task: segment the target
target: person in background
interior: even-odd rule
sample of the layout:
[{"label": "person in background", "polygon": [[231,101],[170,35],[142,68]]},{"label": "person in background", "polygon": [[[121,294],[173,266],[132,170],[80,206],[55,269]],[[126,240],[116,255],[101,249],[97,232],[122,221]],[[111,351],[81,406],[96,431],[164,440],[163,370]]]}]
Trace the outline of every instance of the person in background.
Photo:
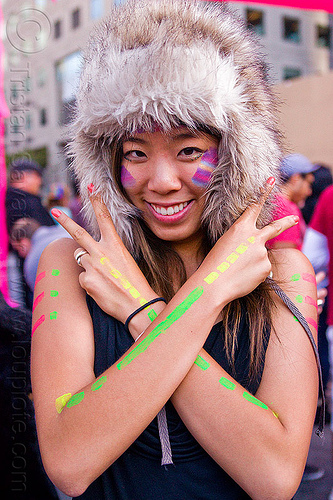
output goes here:
[{"label": "person in background", "polygon": [[[316,274],[321,273],[324,277],[318,285],[318,289],[327,288],[329,283],[328,279],[329,251],[326,236],[319,231],[312,228],[310,222],[321,194],[333,181],[331,169],[324,165],[320,164],[319,168],[314,173],[315,179],[312,186],[313,193],[308,197],[302,210],[303,217],[308,225],[303,242],[302,251],[309,259],[314,268]],[[319,316],[318,327],[318,346],[322,368],[324,387],[326,388],[329,379],[330,367],[328,342],[326,333],[328,325],[327,322],[328,304],[328,300],[324,300],[322,306],[322,311]],[[330,419],[330,406],[328,406],[326,411],[327,419]]]},{"label": "person in background", "polygon": [[6,193],[6,203],[5,201],[8,233],[10,233],[12,227],[16,220],[23,218],[34,218],[40,225],[47,226],[53,226],[55,222],[43,205],[40,197],[40,193],[42,182],[42,169],[40,165],[34,161],[24,158],[17,158],[10,166],[9,186]]},{"label": "person in background", "polygon": [[301,249],[306,227],[306,225],[300,210],[308,196],[312,194],[312,184],[314,180],[314,176],[313,172],[319,167],[311,163],[305,156],[296,153],[286,156],[282,161],[280,167],[280,172],[282,184],[280,193],[275,198],[276,207],[272,217],[275,220],[288,215],[295,215],[299,217],[299,224],[287,230],[268,242],[267,243],[268,248],[274,249],[279,248],[294,248]]},{"label": "person in background", "polygon": [[[328,326],[326,333],[328,343],[329,359],[331,370],[330,375],[332,384],[333,350],[333,262],[333,186],[329,186],[324,190],[320,196],[309,225],[309,230],[311,233],[311,244],[305,239],[305,250],[310,258],[316,259],[316,247],[319,255],[323,256],[323,248],[327,249],[328,281],[327,316],[326,322]],[[328,499],[333,500],[333,489]],[[333,433],[333,420],[331,417],[331,430]],[[331,402],[333,399],[333,391],[331,386]],[[322,256],[322,262],[325,262]]]},{"label": "person in background", "polygon": [[312,194],[306,198],[304,205],[301,209],[302,214],[306,224],[309,224],[320,195],[327,187],[333,183],[333,178],[331,169],[327,166],[321,163],[317,163],[318,168],[313,172],[314,178],[312,185]]},{"label": "person in background", "polygon": [[[47,226],[54,226],[55,222],[41,202],[40,192],[42,183],[42,169],[40,165],[34,161],[21,156],[11,163],[9,173],[9,178],[5,201],[7,229],[9,235],[13,225],[18,219],[25,218],[34,218],[40,225]],[[11,247],[7,260],[8,285],[11,298],[22,307],[31,308],[31,291],[27,287],[23,275],[23,260]]]},{"label": "person in background", "polygon": [[10,241],[12,246],[17,252],[22,259],[24,259],[23,270],[25,280],[31,292],[33,292],[36,276],[38,264],[41,254],[48,244],[60,238],[69,237],[68,233],[59,225],[53,226],[52,227],[42,226],[35,220],[31,218],[22,218],[15,222],[10,233]]}]

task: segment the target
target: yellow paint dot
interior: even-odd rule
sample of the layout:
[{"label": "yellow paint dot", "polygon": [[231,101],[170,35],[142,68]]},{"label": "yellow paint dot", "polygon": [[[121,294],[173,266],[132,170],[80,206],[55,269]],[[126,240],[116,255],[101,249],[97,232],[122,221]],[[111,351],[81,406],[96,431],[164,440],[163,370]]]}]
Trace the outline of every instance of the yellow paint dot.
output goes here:
[{"label": "yellow paint dot", "polygon": [[272,410],[273,415],[278,419],[278,413]]},{"label": "yellow paint dot", "polygon": [[145,305],[148,301],[144,298],[142,297],[139,299],[140,305]]},{"label": "yellow paint dot", "polygon": [[249,247],[244,244],[242,244],[240,245],[236,248],[236,252],[240,253],[238,254],[243,254],[248,248]]},{"label": "yellow paint dot", "polygon": [[252,245],[255,241],[255,237],[252,236],[248,238],[247,241],[249,241]]},{"label": "yellow paint dot", "polygon": [[135,298],[136,298],[140,297],[140,293],[133,287],[132,286],[129,290],[129,293]]},{"label": "yellow paint dot", "polygon": [[57,398],[55,402],[56,409],[59,414],[61,413],[67,402],[68,402],[72,395],[71,393],[67,393]]},{"label": "yellow paint dot", "polygon": [[209,284],[210,284],[216,280],[219,276],[220,275],[216,272],[214,272],[210,273],[205,279],[204,277],[204,281],[208,283]]},{"label": "yellow paint dot", "polygon": [[125,278],[122,275],[120,278],[120,281],[123,287],[126,289],[130,288],[131,286],[130,282]]},{"label": "yellow paint dot", "polygon": [[228,262],[233,263],[239,258],[239,255],[238,255],[234,252],[230,254],[226,259]]},{"label": "yellow paint dot", "polygon": [[109,259],[105,257],[103,257],[100,259],[100,263],[103,265],[105,265],[106,262],[109,262]]},{"label": "yellow paint dot", "polygon": [[230,266],[230,264],[226,262],[222,262],[222,264],[220,264],[217,268],[221,273],[225,272]]}]

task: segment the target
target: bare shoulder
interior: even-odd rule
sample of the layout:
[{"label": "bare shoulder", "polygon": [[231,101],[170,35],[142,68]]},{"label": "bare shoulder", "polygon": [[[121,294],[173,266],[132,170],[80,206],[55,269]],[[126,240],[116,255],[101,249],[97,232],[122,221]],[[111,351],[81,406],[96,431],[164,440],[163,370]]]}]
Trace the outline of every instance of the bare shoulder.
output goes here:
[{"label": "bare shoulder", "polygon": [[70,238],[60,238],[50,243],[44,250],[41,256],[40,261],[41,264],[47,264],[55,262],[59,259],[66,267],[72,268],[80,271],[80,268],[78,267],[74,258],[74,252],[79,246],[77,242]]},{"label": "bare shoulder", "polygon": [[272,265],[273,278],[280,283],[287,283],[301,281],[303,272],[312,275],[312,279],[308,276],[310,282],[315,282],[313,267],[307,257],[299,250],[292,248],[286,248],[282,249],[272,250],[270,253],[270,258]]}]

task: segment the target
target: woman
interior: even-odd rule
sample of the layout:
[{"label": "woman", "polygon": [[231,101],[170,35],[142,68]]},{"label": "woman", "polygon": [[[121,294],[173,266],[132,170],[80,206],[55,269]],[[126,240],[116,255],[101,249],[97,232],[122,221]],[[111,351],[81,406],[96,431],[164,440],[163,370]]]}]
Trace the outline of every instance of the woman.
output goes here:
[{"label": "woman", "polygon": [[302,328],[265,280],[271,271],[293,301],[302,298],[300,308],[315,336],[316,290],[311,265],[301,253],[291,250],[268,255],[264,242],[298,222],[292,216],[269,224],[269,199],[280,158],[279,137],[275,127],[274,104],[252,36],[224,7],[165,0],[148,4],[130,3],[118,9],[94,32],[85,55],[72,148],[76,172],[95,236],[95,240],[59,210],[52,213],[74,239],[50,244],[40,260],[35,293],[32,378],[39,440],[45,468],[56,485],[69,495],[87,499],[190,499],[291,498],[300,482],[308,450],[317,400],[317,369],[312,347]]}]

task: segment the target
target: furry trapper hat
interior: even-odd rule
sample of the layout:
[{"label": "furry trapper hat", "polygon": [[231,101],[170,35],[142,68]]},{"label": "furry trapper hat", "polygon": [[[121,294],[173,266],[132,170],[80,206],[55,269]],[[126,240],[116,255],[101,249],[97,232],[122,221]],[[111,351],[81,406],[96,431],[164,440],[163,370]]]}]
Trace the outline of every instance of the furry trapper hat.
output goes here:
[{"label": "furry trapper hat", "polygon": [[[271,175],[278,177],[278,168],[281,156],[279,136],[276,125],[274,98],[267,82],[265,69],[256,39],[246,28],[224,5],[184,0],[138,0],[114,8],[110,16],[94,29],[84,56],[84,62],[77,102],[76,118],[73,124],[73,142],[71,148],[75,173],[78,179],[93,233],[98,237],[98,228],[90,205],[87,201],[87,185],[93,183],[107,205],[120,236],[130,251],[136,253],[136,245],[132,238],[131,218],[138,216],[137,210],[125,198],[112,177],[110,163],[110,145],[112,141],[139,128],[149,129],[154,122],[167,130],[180,123],[194,128],[204,125],[220,133],[219,163],[213,174],[207,190],[207,199],[203,222],[213,243],[222,235],[241,214],[251,201],[258,199],[262,187]],[[265,204],[259,224],[267,222],[269,215],[269,203]]]}]

